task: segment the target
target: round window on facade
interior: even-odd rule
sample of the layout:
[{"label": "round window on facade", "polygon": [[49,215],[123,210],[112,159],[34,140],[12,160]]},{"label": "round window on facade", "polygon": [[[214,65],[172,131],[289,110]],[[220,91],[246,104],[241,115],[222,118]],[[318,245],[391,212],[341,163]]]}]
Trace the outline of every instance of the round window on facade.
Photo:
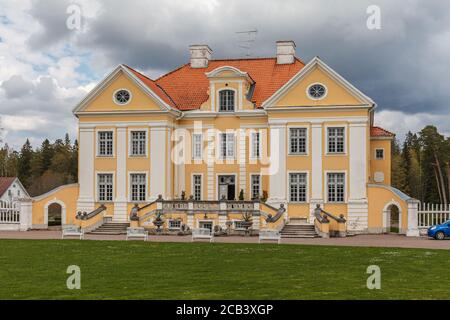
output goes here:
[{"label": "round window on facade", "polygon": [[313,84],[308,87],[307,92],[309,97],[314,100],[318,100],[323,99],[326,95],[327,91],[325,86],[321,84],[315,83],[317,84]]},{"label": "round window on facade", "polygon": [[128,90],[123,89],[117,90],[114,94],[114,102],[120,105],[124,105],[128,103],[131,99],[131,94]]}]

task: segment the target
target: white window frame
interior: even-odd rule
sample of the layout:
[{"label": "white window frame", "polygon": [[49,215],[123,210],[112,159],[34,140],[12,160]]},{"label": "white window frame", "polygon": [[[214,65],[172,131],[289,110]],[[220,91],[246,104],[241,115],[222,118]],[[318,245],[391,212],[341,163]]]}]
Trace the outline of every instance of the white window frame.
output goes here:
[{"label": "white window frame", "polygon": [[[112,98],[114,103],[119,106],[124,106],[129,104],[132,100],[133,96],[131,90],[130,90],[126,88],[119,88],[113,92]],[[116,93],[122,90],[123,90],[124,90],[128,92],[130,96],[129,100],[125,103],[121,103],[116,100]]]},{"label": "white window frame", "polygon": [[241,227],[241,228],[236,227],[236,223],[242,223],[245,221],[237,219],[233,219],[232,222],[233,230],[240,231],[245,231],[246,229],[245,227]]},{"label": "white window frame", "polygon": [[200,193],[200,201],[203,200],[203,173],[192,173],[191,176],[191,192],[195,200],[195,189],[194,180],[194,176],[201,176]]},{"label": "white window frame", "polygon": [[[114,171],[95,171],[95,199],[100,203],[113,203],[115,198],[116,187],[115,184],[116,184],[115,173]],[[101,174],[111,174],[112,176],[112,200],[100,200],[99,197],[99,175],[103,175]]]},{"label": "white window frame", "polygon": [[[385,158],[385,149],[383,148],[375,148],[374,153],[374,159],[377,160],[384,160]],[[379,158],[377,156],[377,152],[378,150],[382,150],[383,154],[383,157]]]},{"label": "white window frame", "polygon": [[[222,113],[232,113],[237,111],[237,107],[238,91],[235,89],[231,87],[224,87],[217,90],[217,112]],[[226,91],[228,90],[233,91],[234,93],[233,110],[229,111],[228,109],[227,111],[221,110],[220,105],[220,94],[222,91]]]},{"label": "white window frame", "polygon": [[222,199],[218,199],[219,195],[219,177],[222,176],[234,176],[235,187],[235,191],[234,198],[237,200],[240,192],[238,181],[237,178],[238,178],[238,174],[237,173],[229,172],[219,172],[221,173],[216,173],[215,182],[215,195],[216,193],[215,197],[216,197],[218,201]]},{"label": "white window frame", "polygon": [[250,189],[248,194],[250,195],[250,200],[253,200],[253,178],[251,177],[255,176],[259,176],[259,198],[261,198],[262,194],[262,174],[260,173],[250,173],[249,176],[250,179],[248,180],[250,181],[249,186]]},{"label": "white window frame", "polygon": [[[325,186],[324,195],[325,203],[336,204],[347,204],[347,191],[349,183],[348,183],[347,179],[348,175],[346,170],[330,170],[328,171],[324,171],[325,176],[324,177],[325,181],[324,186]],[[329,201],[328,186],[328,174],[335,174],[333,173],[340,174],[344,174],[344,201],[342,202]]]},{"label": "white window frame", "polygon": [[[128,130],[128,156],[131,158],[148,157],[149,134],[149,133],[147,128],[133,128]],[[145,154],[140,154],[136,155],[132,153],[133,149],[132,148],[132,133],[135,132],[145,132]]]},{"label": "white window frame", "polygon": [[200,224],[203,223],[211,223],[212,227],[212,232],[214,232],[214,229],[215,225],[214,220],[210,219],[200,219],[202,220],[197,220],[197,228],[200,228]]},{"label": "white window frame", "polygon": [[[143,203],[148,201],[149,193],[149,176],[148,171],[129,171],[128,174],[128,196],[129,202],[136,203]],[[143,200],[133,200],[132,197],[132,182],[131,175],[133,175],[134,174],[140,174],[145,175],[145,199]]]},{"label": "white window frame", "polygon": [[[192,159],[195,160],[202,160],[203,154],[203,134],[201,133],[193,133],[192,136]],[[196,143],[195,137],[197,137],[200,136],[200,155],[196,155],[196,147],[198,147],[198,145]]]},{"label": "white window frame", "polygon": [[[326,85],[322,83],[318,82],[314,82],[314,83],[309,84],[306,89],[306,94],[309,99],[316,101],[318,101],[326,98],[328,93],[328,89]],[[311,96],[309,92],[310,88],[311,87],[315,85],[320,85],[324,87],[325,88],[325,92],[323,96],[318,98]]]},{"label": "white window frame", "polygon": [[[261,130],[252,130],[251,129],[249,138],[250,138],[249,142],[250,152],[250,158],[254,160],[261,159],[262,157],[262,134]],[[254,148],[255,138],[257,134],[259,137],[257,148],[257,149]],[[259,155],[257,155],[256,156],[255,151],[258,150]]]},{"label": "white window frame", "polygon": [[[305,125],[304,126],[300,125],[295,125],[297,126],[289,126],[287,127],[288,133],[288,155],[293,156],[308,156],[309,154],[309,127]],[[304,129],[306,130],[306,134],[305,139],[306,139],[305,144],[305,151],[304,153],[300,152],[294,153],[295,152],[291,152],[291,129]]]},{"label": "white window frame", "polygon": [[[114,158],[115,156],[115,148],[116,138],[115,129],[111,128],[112,129],[97,129],[95,133],[96,144],[96,157],[101,158]],[[101,132],[112,132],[112,154],[110,155],[101,155],[100,152],[100,140],[99,136]]]},{"label": "white window frame", "polygon": [[[287,185],[287,196],[290,204],[291,203],[301,203],[301,204],[305,203],[309,203],[310,186],[309,171],[304,170],[300,171],[296,170],[298,171],[287,171],[287,177],[286,175]],[[305,174],[306,176],[306,188],[305,192],[306,194],[305,201],[291,201],[290,187],[290,175],[292,174]]]},{"label": "white window frame", "polygon": [[[181,230],[181,225],[182,227],[183,221],[180,219],[169,219],[168,222],[168,229],[171,230]],[[180,226],[178,227],[171,227],[171,223],[173,223],[174,222],[179,222],[180,224]]]},{"label": "white window frame", "polygon": [[[346,155],[347,153],[347,143],[348,133],[347,135],[348,130],[348,126],[344,124],[328,124],[330,125],[325,125],[325,134],[326,138],[325,153],[327,155],[333,156],[334,155],[339,156]],[[344,130],[344,148],[343,152],[329,152],[329,137],[328,130],[331,128],[343,128]]]},{"label": "white window frame", "polygon": [[[218,151],[218,156],[217,158],[221,160],[232,160],[236,159],[236,143],[237,137],[236,132],[232,131],[226,131],[224,132],[218,132],[216,141],[218,141],[216,150]],[[222,154],[222,136],[223,134],[227,135],[226,142],[226,152],[225,150],[226,155],[225,158]],[[228,155],[229,151],[229,142],[232,140],[233,142],[233,148],[230,149],[234,152],[232,156]],[[228,136],[230,136],[233,135],[233,139],[228,139]]]}]

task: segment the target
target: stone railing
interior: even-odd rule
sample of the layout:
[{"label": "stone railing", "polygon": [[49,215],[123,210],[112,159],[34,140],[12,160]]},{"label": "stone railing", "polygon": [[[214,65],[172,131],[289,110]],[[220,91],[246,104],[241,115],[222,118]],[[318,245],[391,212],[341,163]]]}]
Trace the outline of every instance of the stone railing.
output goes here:
[{"label": "stone railing", "polygon": [[[325,211],[321,208],[319,203],[314,210],[315,219],[314,223],[316,231],[320,236],[324,238],[329,238],[331,234],[331,236],[340,237],[346,237],[346,220],[342,214],[338,217],[332,214]],[[337,223],[337,227],[330,226],[330,219],[335,221]]]}]

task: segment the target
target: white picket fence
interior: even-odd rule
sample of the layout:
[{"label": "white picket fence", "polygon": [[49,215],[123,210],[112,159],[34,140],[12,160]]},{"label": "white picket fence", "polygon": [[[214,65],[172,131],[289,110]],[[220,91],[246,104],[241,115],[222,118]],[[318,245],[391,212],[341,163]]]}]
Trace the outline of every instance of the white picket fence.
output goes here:
[{"label": "white picket fence", "polygon": [[449,220],[450,220],[450,204],[446,205],[442,204],[437,204],[423,203],[419,205],[418,216],[418,228],[427,228],[434,225],[441,224]]},{"label": "white picket fence", "polygon": [[0,224],[20,224],[20,213],[19,204],[16,202],[0,202]]}]

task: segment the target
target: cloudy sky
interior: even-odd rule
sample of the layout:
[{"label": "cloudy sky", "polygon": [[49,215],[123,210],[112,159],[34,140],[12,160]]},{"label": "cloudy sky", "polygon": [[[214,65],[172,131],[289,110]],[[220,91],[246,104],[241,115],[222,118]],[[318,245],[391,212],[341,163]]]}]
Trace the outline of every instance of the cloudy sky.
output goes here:
[{"label": "cloudy sky", "polygon": [[[53,139],[62,137],[66,131],[74,138],[76,133],[76,122],[70,111],[92,87],[118,64],[123,63],[133,66],[152,77],[156,77],[188,61],[188,44],[207,43],[214,51],[214,58],[243,56],[245,52],[240,46],[242,38],[235,32],[255,29],[259,30],[250,53],[255,57],[275,56],[275,40],[293,39],[297,45],[297,55],[306,61],[317,55],[338,72],[378,103],[376,123],[403,136],[408,130],[417,131],[427,124],[434,124],[445,134],[450,135],[450,1],[389,0],[385,1],[345,0],[288,1],[196,0],[155,1],[83,0],[0,0],[0,111],[4,140],[17,149],[28,137],[36,146],[46,137]],[[381,30],[368,30],[366,22],[369,16],[366,11],[370,5],[378,5],[381,13]],[[67,21],[74,4],[81,10],[81,24],[79,29],[67,28]]]}]

